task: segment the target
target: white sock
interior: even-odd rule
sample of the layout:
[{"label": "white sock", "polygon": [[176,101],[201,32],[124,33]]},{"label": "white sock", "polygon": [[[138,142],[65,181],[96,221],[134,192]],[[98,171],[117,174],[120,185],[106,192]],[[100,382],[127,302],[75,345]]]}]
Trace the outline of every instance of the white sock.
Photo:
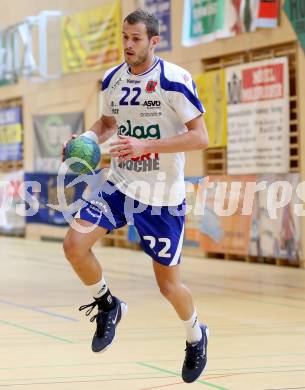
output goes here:
[{"label": "white sock", "polygon": [[94,298],[99,298],[103,296],[106,292],[108,289],[107,283],[106,282],[104,278],[102,278],[99,282],[93,285],[91,285],[87,286],[91,294]]},{"label": "white sock", "polygon": [[188,343],[192,344],[196,343],[200,341],[202,337],[202,332],[198,321],[196,309],[195,310],[193,314],[189,320],[185,321],[183,321],[186,331],[186,339]]}]

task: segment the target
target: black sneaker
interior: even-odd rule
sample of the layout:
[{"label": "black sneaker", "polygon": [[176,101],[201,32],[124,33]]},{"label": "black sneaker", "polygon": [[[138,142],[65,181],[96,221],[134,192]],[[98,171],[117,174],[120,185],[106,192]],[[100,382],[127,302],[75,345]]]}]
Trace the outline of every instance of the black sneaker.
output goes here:
[{"label": "black sneaker", "polygon": [[194,344],[190,344],[186,341],[186,346],[185,353],[186,351],[185,359],[183,364],[182,373],[182,377],[185,383],[191,383],[198,379],[205,367],[207,362],[207,350],[208,338],[209,332],[207,326],[201,323],[200,327],[202,332],[202,339],[198,343]]},{"label": "black sneaker", "polygon": [[[115,330],[122,317],[127,313],[128,309],[127,304],[121,301],[117,298],[113,297],[116,304],[114,308],[108,312],[105,312],[99,309],[97,314],[93,316],[90,320],[92,322],[96,320],[97,327],[92,342],[92,352],[98,352],[105,351],[112,343],[114,339],[115,335]],[[81,306],[79,309],[80,311],[89,308],[85,313],[88,317],[96,305],[98,304],[96,300],[90,304]]]}]

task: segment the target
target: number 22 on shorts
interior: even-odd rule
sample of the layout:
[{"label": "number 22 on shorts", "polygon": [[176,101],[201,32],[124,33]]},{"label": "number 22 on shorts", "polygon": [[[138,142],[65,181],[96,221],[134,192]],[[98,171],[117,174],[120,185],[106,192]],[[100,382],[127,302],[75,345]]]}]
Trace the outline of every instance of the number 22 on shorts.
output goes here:
[{"label": "number 22 on shorts", "polygon": [[143,239],[147,241],[149,241],[149,247],[152,249],[154,249],[157,241],[164,244],[164,247],[159,251],[158,255],[159,257],[170,258],[172,254],[168,253],[168,251],[170,249],[171,245],[171,240],[168,238],[159,238],[156,240],[156,238],[152,236],[143,236]]}]

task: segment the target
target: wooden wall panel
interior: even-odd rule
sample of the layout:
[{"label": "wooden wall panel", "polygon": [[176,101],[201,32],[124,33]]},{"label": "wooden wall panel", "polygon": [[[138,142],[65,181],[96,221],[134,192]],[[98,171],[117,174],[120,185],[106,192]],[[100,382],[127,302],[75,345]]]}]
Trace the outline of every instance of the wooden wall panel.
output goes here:
[{"label": "wooden wall panel", "polygon": [[[96,120],[98,113],[98,81],[102,78],[103,72],[94,72],[67,75],[58,80],[46,83],[34,84],[23,79],[16,85],[0,87],[0,103],[11,99],[22,98],[25,135],[25,170],[31,170],[33,166],[33,136],[32,115],[56,112],[63,112],[81,110],[85,111],[85,126],[89,126]],[[295,44],[296,36],[285,14],[281,11],[279,28],[267,30],[261,29],[253,33],[243,34],[239,36],[189,48],[181,47],[181,34],[183,11],[183,0],[172,0],[172,35],[173,51],[160,53],[163,58],[181,65],[194,74],[214,68],[216,58],[225,60],[226,65],[242,62],[244,57],[251,54],[253,59],[259,59],[258,55],[267,56],[263,52],[265,47],[271,56],[270,47],[282,46]],[[295,86],[295,94],[291,96],[291,131],[290,135],[291,171],[300,170],[303,180],[305,176],[305,161],[304,157],[305,145],[305,62],[304,51],[297,46],[297,54],[294,61],[290,60],[290,73],[291,85]],[[43,10],[58,9],[67,13],[76,12],[97,6],[109,0],[11,0],[7,2],[0,2],[0,27],[4,28],[20,21],[30,15],[36,15]],[[198,151],[187,154],[186,169],[186,176],[199,176],[205,173],[203,159],[213,162],[213,156]],[[122,0],[122,17],[133,10],[135,6],[135,0]],[[224,152],[220,150],[220,158],[222,162],[221,170],[226,171]],[[303,231],[303,243],[305,243],[305,221]],[[216,164],[215,169],[220,169]]]}]

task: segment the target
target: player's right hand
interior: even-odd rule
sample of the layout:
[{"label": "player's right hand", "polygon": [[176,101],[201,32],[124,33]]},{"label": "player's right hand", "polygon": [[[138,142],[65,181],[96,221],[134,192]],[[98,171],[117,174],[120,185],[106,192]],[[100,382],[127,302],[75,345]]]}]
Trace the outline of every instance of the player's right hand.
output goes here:
[{"label": "player's right hand", "polygon": [[65,151],[66,147],[70,141],[78,137],[78,135],[74,134],[72,134],[71,138],[62,145],[61,155],[62,159],[62,162],[64,162],[65,158]]}]

